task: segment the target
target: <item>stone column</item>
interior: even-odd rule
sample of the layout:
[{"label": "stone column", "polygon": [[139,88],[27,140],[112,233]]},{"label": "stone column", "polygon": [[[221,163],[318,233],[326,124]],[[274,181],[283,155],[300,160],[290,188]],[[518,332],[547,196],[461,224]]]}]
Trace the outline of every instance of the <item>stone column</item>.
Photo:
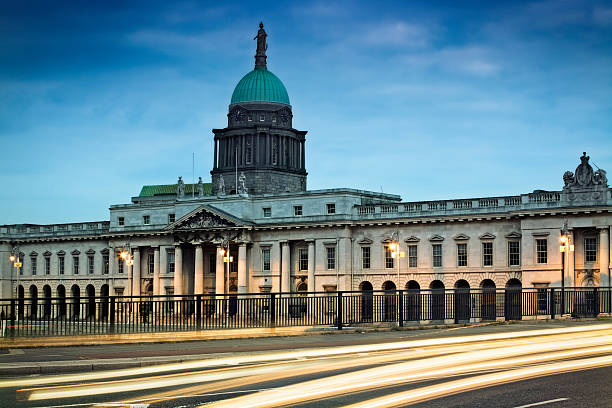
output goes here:
[{"label": "stone column", "polygon": [[281,242],[281,292],[290,292],[291,290],[290,283],[291,285],[290,274],[290,246],[288,241]]},{"label": "stone column", "polygon": [[194,290],[194,294],[198,295],[204,293],[204,264],[203,249],[201,245],[197,244],[195,248],[195,259]]},{"label": "stone column", "polygon": [[600,255],[599,263],[600,267],[600,277],[599,286],[603,286],[606,284],[610,285],[609,262],[610,249],[609,248],[609,231],[607,227],[599,229],[599,233],[600,249],[599,251]]},{"label": "stone column", "polygon": [[162,287],[164,281],[162,277],[166,276],[167,270],[167,252],[166,248],[159,247],[160,254],[159,255],[160,260],[159,265],[159,281],[158,294],[161,295],[166,295],[165,290],[163,286]]},{"label": "stone column", "polygon": [[160,295],[161,293],[159,289],[160,283],[160,251],[159,247],[155,247],[154,250],[154,260],[153,283],[153,294],[156,295]]},{"label": "stone column", "polygon": [[[314,292],[316,291],[315,278],[315,241],[313,240],[308,242],[308,292]],[[310,293],[310,296],[315,296],[311,293]]]},{"label": "stone column", "polygon": [[247,245],[244,243],[239,246],[238,257],[238,293],[246,293],[247,291]]},{"label": "stone column", "polygon": [[141,296],[141,264],[140,251],[138,247],[133,250],[133,256],[132,279],[132,296]]},{"label": "stone column", "polygon": [[225,292],[225,280],[224,265],[223,256],[221,253],[222,247],[217,245],[216,254],[216,260],[215,283],[215,293],[222,296]]},{"label": "stone column", "polygon": [[175,260],[174,283],[174,295],[183,295],[183,282],[182,259],[182,250],[180,246],[175,246]]}]

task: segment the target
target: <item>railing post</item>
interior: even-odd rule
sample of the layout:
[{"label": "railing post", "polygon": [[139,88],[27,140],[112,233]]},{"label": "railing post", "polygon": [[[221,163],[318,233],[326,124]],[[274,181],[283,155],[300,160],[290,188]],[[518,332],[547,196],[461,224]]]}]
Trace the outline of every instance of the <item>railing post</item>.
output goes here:
[{"label": "railing post", "polygon": [[15,299],[11,299],[10,314],[10,323],[11,327],[10,328],[10,337],[13,338],[15,334],[15,326],[16,318],[15,320],[16,314],[16,308]]},{"label": "railing post", "polygon": [[337,328],[338,330],[342,330],[342,314],[343,316],[342,307],[342,292],[338,290],[337,295],[337,318],[336,316],[337,324]]},{"label": "railing post", "polygon": [[202,306],[202,296],[197,294],[196,299],[196,329],[199,330],[201,329]]},{"label": "railing post", "polygon": [[551,310],[550,311],[551,319],[555,319],[556,308],[555,289],[556,288],[552,287],[550,289],[550,306]]},{"label": "railing post", "polygon": [[599,288],[595,287],[596,288],[593,288],[594,293],[593,294],[593,303],[594,301],[593,308],[593,317],[597,317],[597,316],[599,313],[600,304],[599,297],[600,295]]},{"label": "railing post", "polygon": [[565,289],[566,288],[562,287],[561,292],[561,309],[560,314],[561,316],[565,314]]},{"label": "railing post", "polygon": [[109,328],[109,332],[114,334],[115,330],[115,296],[111,296],[110,299],[109,324],[110,322]]},{"label": "railing post", "polygon": [[404,298],[403,294],[403,290],[399,290],[398,295],[398,325],[399,327],[403,327],[403,320],[404,315],[403,310],[403,298]]},{"label": "railing post", "polygon": [[275,293],[270,293],[270,305],[269,309],[270,315],[270,326],[271,328],[275,328],[276,323],[275,314],[276,316],[275,308],[276,310],[275,303]]}]

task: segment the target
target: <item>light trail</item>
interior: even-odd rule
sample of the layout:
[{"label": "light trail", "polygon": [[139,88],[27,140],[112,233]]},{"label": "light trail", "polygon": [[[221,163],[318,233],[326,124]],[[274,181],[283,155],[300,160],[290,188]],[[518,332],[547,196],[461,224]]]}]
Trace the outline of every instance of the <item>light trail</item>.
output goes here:
[{"label": "light trail", "polygon": [[187,362],[137,368],[105,371],[90,373],[83,373],[71,375],[51,376],[24,379],[8,380],[0,380],[0,388],[15,387],[24,387],[48,384],[56,384],[89,381],[165,373],[174,371],[202,369],[224,366],[236,366],[256,363],[305,359],[346,354],[352,354],[390,351],[409,348],[427,347],[504,340],[554,335],[598,332],[612,329],[612,324],[597,324],[587,326],[563,328],[528,330],[521,332],[489,333],[490,334],[438,338],[386,343],[322,348],[314,348],[288,352],[252,354],[247,355],[206,359]]}]

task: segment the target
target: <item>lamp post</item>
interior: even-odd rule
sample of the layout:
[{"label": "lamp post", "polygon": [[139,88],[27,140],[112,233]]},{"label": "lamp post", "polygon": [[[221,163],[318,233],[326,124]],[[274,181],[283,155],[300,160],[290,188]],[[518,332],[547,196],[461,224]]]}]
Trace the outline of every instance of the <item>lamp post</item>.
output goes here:
[{"label": "lamp post", "polygon": [[397,289],[399,290],[400,280],[400,259],[405,257],[405,253],[400,250],[399,231],[396,231],[392,233],[391,239],[391,243],[389,244],[389,248],[391,252],[392,259],[396,260],[397,277],[398,287]]},{"label": "lamp post", "polygon": [[[570,265],[569,260],[570,252],[574,252],[574,246],[571,242],[570,236],[568,232],[568,224],[565,220],[563,227],[560,231],[560,250],[562,259],[561,280],[561,289],[562,287],[561,296],[561,314],[565,313],[565,274],[565,266]],[[574,287],[575,285],[575,279],[574,281]]]},{"label": "lamp post", "polygon": [[16,279],[17,283],[16,288],[16,294],[15,298],[19,304],[19,294],[20,278],[20,274],[22,265],[22,261],[20,257],[21,252],[18,246],[14,246],[9,257],[10,262],[12,263],[16,271]]},{"label": "lamp post", "polygon": [[[230,272],[229,263],[233,262],[233,258],[230,254],[229,240],[223,240],[221,247],[219,251],[220,255],[223,256],[223,260],[224,288],[224,296],[227,296],[229,289],[229,276]],[[229,305],[225,302],[227,306],[223,308],[228,312]],[[227,278],[226,275],[226,270],[227,272]]]},{"label": "lamp post", "polygon": [[[133,265],[134,264],[134,260],[129,243],[128,241],[121,250],[119,254],[119,256],[128,267],[128,273],[129,271],[129,267]],[[132,293],[132,277],[128,275],[129,294],[131,297]]]}]

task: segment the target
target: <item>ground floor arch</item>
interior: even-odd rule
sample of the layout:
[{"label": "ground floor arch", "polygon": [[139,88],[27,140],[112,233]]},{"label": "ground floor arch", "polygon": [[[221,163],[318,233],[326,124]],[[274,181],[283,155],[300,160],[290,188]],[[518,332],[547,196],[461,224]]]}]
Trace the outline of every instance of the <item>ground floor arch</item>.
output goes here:
[{"label": "ground floor arch", "polygon": [[359,286],[359,290],[361,291],[360,300],[360,304],[361,320],[364,322],[371,322],[373,319],[373,285],[368,281],[362,281]]},{"label": "ground floor arch", "polygon": [[496,320],[496,286],[493,280],[489,279],[483,279],[480,284],[481,291],[480,300],[480,313],[483,320]]},{"label": "ground floor arch", "polygon": [[445,316],[445,287],[443,282],[439,280],[435,280],[431,282],[429,287],[431,291],[429,295],[429,301],[431,308],[431,320],[444,320]]},{"label": "ground floor arch", "polygon": [[506,320],[522,320],[522,285],[521,281],[515,278],[510,278],[506,283],[506,288],[504,296],[504,314]]},{"label": "ground floor arch", "polygon": [[470,286],[468,282],[464,279],[460,279],[455,282],[454,287],[454,302],[455,322],[465,321],[470,319],[471,315],[471,305]]}]

